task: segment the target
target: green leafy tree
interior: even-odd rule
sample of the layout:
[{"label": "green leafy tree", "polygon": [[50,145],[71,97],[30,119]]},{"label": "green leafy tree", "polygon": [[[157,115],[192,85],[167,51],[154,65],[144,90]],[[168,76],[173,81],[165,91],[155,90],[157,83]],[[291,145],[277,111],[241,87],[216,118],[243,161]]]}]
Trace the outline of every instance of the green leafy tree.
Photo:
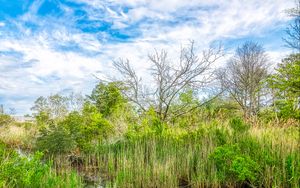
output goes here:
[{"label": "green leafy tree", "polygon": [[119,82],[111,82],[109,83],[100,83],[96,86],[92,92],[92,94],[88,97],[92,103],[96,106],[99,112],[105,117],[109,116],[110,115],[117,110],[124,106],[125,102],[125,100],[121,92],[121,83]]},{"label": "green leafy tree", "polygon": [[108,138],[108,137],[112,132],[113,134],[113,127],[109,122],[109,121],[104,118],[102,114],[98,112],[96,107],[95,106],[88,103],[87,102],[84,106],[82,114],[84,122],[84,126],[85,126],[83,130],[85,135],[87,135],[89,138],[86,139],[91,140],[93,139],[90,137],[96,137],[101,140],[104,139]]},{"label": "green leafy tree", "polygon": [[275,73],[269,78],[269,85],[273,91],[275,97],[274,104],[275,110],[279,111],[279,115],[284,118],[291,118],[300,119],[300,108],[299,110],[300,104],[300,53],[297,54],[290,54],[287,58],[283,59],[281,63],[278,66]]}]

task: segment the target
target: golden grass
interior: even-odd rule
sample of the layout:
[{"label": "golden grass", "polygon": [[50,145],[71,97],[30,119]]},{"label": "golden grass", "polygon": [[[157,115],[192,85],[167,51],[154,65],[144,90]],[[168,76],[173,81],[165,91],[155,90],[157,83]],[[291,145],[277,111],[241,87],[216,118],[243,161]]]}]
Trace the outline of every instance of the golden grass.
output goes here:
[{"label": "golden grass", "polygon": [[27,149],[31,149],[33,146],[36,134],[37,134],[37,129],[34,127],[28,127],[13,125],[6,125],[8,126],[0,127],[0,140],[10,147],[15,147]]}]

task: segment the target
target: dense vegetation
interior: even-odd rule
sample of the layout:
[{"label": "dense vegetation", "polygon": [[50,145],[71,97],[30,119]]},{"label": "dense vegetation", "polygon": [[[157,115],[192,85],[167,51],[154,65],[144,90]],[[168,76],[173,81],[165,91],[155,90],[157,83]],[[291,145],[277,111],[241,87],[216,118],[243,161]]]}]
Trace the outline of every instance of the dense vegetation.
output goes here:
[{"label": "dense vegetation", "polygon": [[[86,186],[123,187],[280,187],[295,188],[300,187],[300,58],[299,52],[291,54],[282,60],[273,72],[268,71],[268,58],[262,46],[253,42],[247,42],[238,48],[222,69],[213,70],[211,65],[223,56],[221,47],[206,49],[198,57],[193,42],[188,46],[181,49],[178,66],[170,64],[166,51],[156,52],[148,57],[152,66],[149,73],[153,84],[146,85],[131,66],[128,60],[121,60],[114,62],[114,66],[121,77],[99,82],[90,94],[84,97],[78,94],[42,96],[37,99],[32,108],[34,121],[19,123],[7,114],[0,114],[0,187],[82,187]],[[292,29],[286,41],[289,46],[299,51],[299,42],[294,40]],[[299,24],[299,15],[296,15],[294,24]]]}]

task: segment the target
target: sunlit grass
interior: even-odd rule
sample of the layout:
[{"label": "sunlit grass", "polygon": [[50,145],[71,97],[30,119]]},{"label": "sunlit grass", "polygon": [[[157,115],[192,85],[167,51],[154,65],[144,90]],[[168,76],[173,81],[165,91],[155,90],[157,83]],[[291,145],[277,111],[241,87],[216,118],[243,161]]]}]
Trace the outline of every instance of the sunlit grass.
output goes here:
[{"label": "sunlit grass", "polygon": [[11,124],[13,125],[9,125],[1,127],[0,128],[0,141],[4,142],[5,143],[9,146],[14,147],[19,147],[27,149],[31,149],[33,146],[36,134],[38,133],[37,127],[33,125],[28,127],[17,125]]}]

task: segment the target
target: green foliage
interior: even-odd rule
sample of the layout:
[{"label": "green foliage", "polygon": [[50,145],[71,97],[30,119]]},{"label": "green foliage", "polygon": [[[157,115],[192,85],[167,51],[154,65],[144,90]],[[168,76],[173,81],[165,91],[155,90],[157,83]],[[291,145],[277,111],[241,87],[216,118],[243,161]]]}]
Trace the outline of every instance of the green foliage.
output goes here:
[{"label": "green foliage", "polygon": [[110,135],[114,132],[114,128],[113,127],[109,122],[109,121],[104,118],[102,114],[98,112],[96,107],[87,103],[84,107],[82,115],[82,117],[84,121],[84,131],[86,132],[85,134],[90,136],[92,137],[96,136],[100,136],[99,139],[107,139],[109,135]]},{"label": "green foliage", "polygon": [[107,121],[109,120],[104,119],[95,106],[88,103],[86,103],[83,109],[82,113],[76,112],[72,112],[59,122],[53,122],[44,127],[40,129],[41,134],[37,140],[37,148],[40,150],[50,154],[67,153],[73,151],[77,148],[84,151],[88,151],[92,149],[93,143],[95,141],[99,142],[106,139],[113,134],[114,130],[112,125]]},{"label": "green foliage", "polygon": [[154,108],[150,108],[146,113],[145,111],[144,118],[142,120],[142,125],[145,126],[149,126],[151,130],[152,130],[157,134],[161,134],[164,129],[165,125],[164,124],[158,116]]},{"label": "green foliage", "polygon": [[126,101],[123,96],[121,92],[121,84],[118,82],[111,82],[106,84],[104,83],[100,83],[93,89],[92,94],[88,97],[91,102],[97,107],[98,111],[106,117],[110,115],[114,112],[123,107]]},{"label": "green foliage", "polygon": [[37,144],[36,142],[37,149],[46,153],[53,154],[62,154],[70,152],[76,147],[76,143],[74,138],[70,131],[65,127],[58,125],[52,125],[48,127],[50,128],[44,128],[40,131],[41,135],[37,138]]},{"label": "green foliage", "polygon": [[257,173],[259,169],[259,165],[248,156],[236,156],[232,162],[232,164],[230,170],[234,174],[237,176],[237,180],[240,181],[247,181],[253,182],[257,179],[258,173]]},{"label": "green foliage", "polygon": [[233,115],[237,115],[237,113],[240,107],[239,107],[237,103],[229,99],[229,98],[218,97],[203,105],[200,109],[204,116],[208,119],[214,119],[219,118],[217,119],[224,118],[229,118],[233,116]]},{"label": "green foliage", "polygon": [[84,100],[81,94],[76,94],[72,93],[68,96],[64,96],[57,94],[46,97],[41,96],[35,100],[34,105],[31,109],[33,111],[33,115],[36,119],[39,125],[43,125],[47,123],[47,121],[60,120],[64,118],[70,111],[79,111],[82,109],[83,101]]},{"label": "green foliage", "polygon": [[283,118],[291,118],[300,119],[300,109],[299,105],[300,87],[300,53],[296,54],[292,54],[283,60],[281,64],[279,64],[277,70],[276,68],[276,73],[271,76],[268,81],[269,85],[275,92],[276,100],[274,106],[275,110],[279,110],[279,116]]},{"label": "green foliage", "polygon": [[226,180],[226,174],[227,174],[229,178],[231,174],[229,174],[227,173],[230,173],[230,170],[232,163],[236,156],[240,151],[238,151],[239,149],[237,145],[227,145],[225,146],[217,147],[214,151],[210,156],[211,159],[213,159],[218,170],[218,175],[222,180]]},{"label": "green foliage", "polygon": [[187,88],[184,92],[180,93],[179,98],[180,103],[183,105],[186,104],[184,105],[188,104],[190,105],[193,104],[197,104],[198,102],[197,97],[196,99],[196,94],[192,89],[188,88]]},{"label": "green foliage", "polygon": [[6,148],[3,144],[0,144],[0,187],[21,187],[28,188],[51,187],[68,187],[73,184],[73,187],[83,186],[82,185],[78,176],[76,176],[72,173],[67,174],[64,176],[60,176],[56,174],[51,170],[51,166],[49,162],[42,162],[41,159],[43,155],[42,153],[38,152],[33,155],[26,156],[22,157],[15,152],[11,150]]},{"label": "green foliage", "polygon": [[41,127],[46,125],[51,120],[50,118],[50,114],[48,112],[44,111],[42,111],[38,112],[35,116],[36,119],[37,125]]},{"label": "green foliage", "polygon": [[215,129],[214,135],[214,139],[215,139],[218,146],[221,145],[223,145],[227,143],[228,142],[228,138],[229,134],[227,130],[223,128],[219,128]]},{"label": "green foliage", "polygon": [[218,175],[221,179],[223,182],[236,180],[240,182],[248,181],[253,182],[257,180],[258,176],[259,169],[259,165],[248,156],[249,155],[242,154],[240,149],[238,145],[223,145],[225,146],[217,147],[214,151],[210,156],[210,157],[215,163],[218,171]]}]

